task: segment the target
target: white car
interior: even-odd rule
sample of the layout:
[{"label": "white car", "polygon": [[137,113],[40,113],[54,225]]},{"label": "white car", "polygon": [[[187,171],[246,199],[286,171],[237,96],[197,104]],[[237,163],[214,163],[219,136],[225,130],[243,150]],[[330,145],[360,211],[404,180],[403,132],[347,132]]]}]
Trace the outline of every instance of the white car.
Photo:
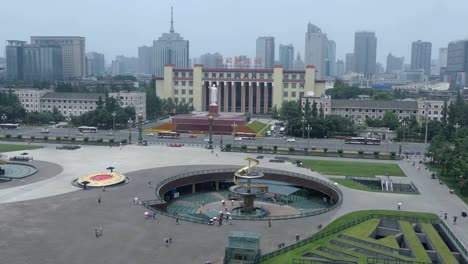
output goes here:
[{"label": "white car", "polygon": [[41,133],[49,133],[49,130],[45,128],[44,127],[41,131]]},{"label": "white car", "polygon": [[146,136],[154,136],[154,133],[147,133]]},{"label": "white car", "polygon": [[209,142],[209,138],[205,138],[204,141]]},{"label": "white car", "polygon": [[237,141],[242,141],[242,138],[240,137],[235,137],[234,140]]},{"label": "white car", "polygon": [[289,138],[285,141],[290,142],[295,142],[295,138]]}]

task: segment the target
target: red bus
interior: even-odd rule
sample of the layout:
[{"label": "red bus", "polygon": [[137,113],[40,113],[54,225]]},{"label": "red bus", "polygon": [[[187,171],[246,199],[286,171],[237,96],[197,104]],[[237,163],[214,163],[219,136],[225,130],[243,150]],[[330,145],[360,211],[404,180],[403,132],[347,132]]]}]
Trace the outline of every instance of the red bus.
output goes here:
[{"label": "red bus", "polygon": [[82,126],[78,127],[78,130],[82,133],[97,133],[98,131],[97,127],[85,126]]},{"label": "red bus", "polygon": [[248,133],[240,132],[236,132],[235,134],[234,132],[234,137],[241,138],[244,140],[244,139],[249,140],[255,140],[256,138],[256,133]]},{"label": "red bus", "polygon": [[380,139],[374,138],[356,137],[348,137],[346,138],[345,139],[345,144],[356,144],[373,145],[380,145]]},{"label": "red bus", "polygon": [[180,133],[174,132],[159,132],[158,134],[158,138],[162,138],[177,139],[180,137]]}]

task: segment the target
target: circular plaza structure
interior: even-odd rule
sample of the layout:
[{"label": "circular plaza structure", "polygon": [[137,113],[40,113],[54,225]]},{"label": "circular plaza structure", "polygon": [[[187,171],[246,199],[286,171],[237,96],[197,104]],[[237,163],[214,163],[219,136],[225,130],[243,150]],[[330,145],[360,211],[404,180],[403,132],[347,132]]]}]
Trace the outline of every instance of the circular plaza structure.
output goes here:
[{"label": "circular plaza structure", "polygon": [[8,163],[0,164],[0,170],[1,168],[2,172],[0,175],[0,181],[2,180],[6,181],[9,180],[20,179],[31,176],[32,175],[38,172],[38,170],[35,166],[28,164],[22,163],[6,162]]},{"label": "circular plaza structure", "polygon": [[91,175],[84,176],[74,181],[74,185],[75,184],[81,187],[107,187],[114,186],[126,183],[128,179],[122,174],[115,172],[100,172],[102,173],[89,174]]},{"label": "circular plaza structure", "polygon": [[157,199],[143,202],[145,205],[159,211],[160,213],[183,220],[206,224],[222,215],[228,220],[281,220],[312,216],[324,213],[334,209],[341,205],[343,197],[341,190],[333,183],[305,175],[286,171],[261,168],[256,170],[262,174],[261,179],[255,179],[256,186],[261,186],[260,191],[251,196],[255,201],[255,206],[250,214],[243,214],[245,195],[249,191],[241,189],[242,180],[234,180],[233,175],[239,170],[234,168],[194,171],[173,176],[166,179],[157,184],[155,192]]}]

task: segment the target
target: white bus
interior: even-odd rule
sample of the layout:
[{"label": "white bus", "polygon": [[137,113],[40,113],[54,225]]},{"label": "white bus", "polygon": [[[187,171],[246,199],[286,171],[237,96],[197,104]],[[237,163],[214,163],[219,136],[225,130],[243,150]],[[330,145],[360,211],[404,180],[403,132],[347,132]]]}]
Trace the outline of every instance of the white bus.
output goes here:
[{"label": "white bus", "polygon": [[97,127],[84,126],[80,126],[79,128],[78,126],[78,130],[82,133],[97,133],[98,131]]}]

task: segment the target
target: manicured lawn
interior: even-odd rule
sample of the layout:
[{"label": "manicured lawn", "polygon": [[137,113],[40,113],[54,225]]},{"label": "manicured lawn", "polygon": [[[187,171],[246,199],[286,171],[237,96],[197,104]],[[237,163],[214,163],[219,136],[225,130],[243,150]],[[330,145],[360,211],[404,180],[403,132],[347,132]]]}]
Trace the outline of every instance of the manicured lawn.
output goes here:
[{"label": "manicured lawn", "polygon": [[[331,178],[329,179],[343,186],[353,189],[362,191],[375,192],[383,192],[385,191],[378,190],[374,190],[364,185],[352,180],[340,178]],[[403,194],[408,194],[419,195],[419,193],[415,192],[386,192],[384,193]]]},{"label": "manicured lawn", "polygon": [[444,261],[444,263],[457,263],[457,262],[453,255],[452,255],[450,250],[442,239],[438,233],[434,228],[434,226],[430,224],[425,223],[421,225],[424,229],[429,238]]},{"label": "manicured lawn", "polygon": [[324,175],[352,176],[361,177],[374,177],[377,175],[384,175],[387,173],[391,176],[398,176],[405,177],[405,174],[397,164],[366,162],[339,161],[321,160],[302,160],[303,164],[307,167]]},{"label": "manicured lawn", "polygon": [[[381,245],[393,248],[398,249],[399,245],[396,241],[395,237],[391,236],[377,240],[370,237],[369,236],[381,220],[374,218],[353,226],[338,233],[330,235],[326,237],[290,251],[261,263],[275,264],[291,263],[293,258],[300,259],[304,254],[309,252],[326,257],[330,259],[341,260],[354,260],[347,257],[335,256],[316,250],[320,247],[327,247],[358,258],[359,263],[366,263],[367,256],[361,253],[356,252],[330,243],[332,240],[346,243],[350,245],[373,251],[403,260],[408,260],[427,261],[428,256],[425,251],[421,251],[422,244],[414,239],[416,234],[411,228],[411,223],[402,221],[403,225],[411,239],[411,248],[415,247],[417,259],[414,259],[394,253],[371,247],[369,245],[337,237],[341,234],[347,235],[361,240],[371,242],[377,245]],[[337,227],[351,222],[363,217],[373,214],[389,215],[438,219],[437,215],[425,213],[415,213],[399,211],[371,210],[373,211],[360,211],[351,213],[341,217],[319,232],[322,233]]]},{"label": "manicured lawn", "polygon": [[24,145],[6,144],[0,144],[0,153],[3,152],[7,152],[25,150],[30,150],[35,149],[42,148],[42,146],[28,145]]},{"label": "manicured lawn", "polygon": [[266,125],[267,124],[257,121],[253,121],[247,125],[250,128],[254,131],[256,132],[254,133],[259,133]]}]

